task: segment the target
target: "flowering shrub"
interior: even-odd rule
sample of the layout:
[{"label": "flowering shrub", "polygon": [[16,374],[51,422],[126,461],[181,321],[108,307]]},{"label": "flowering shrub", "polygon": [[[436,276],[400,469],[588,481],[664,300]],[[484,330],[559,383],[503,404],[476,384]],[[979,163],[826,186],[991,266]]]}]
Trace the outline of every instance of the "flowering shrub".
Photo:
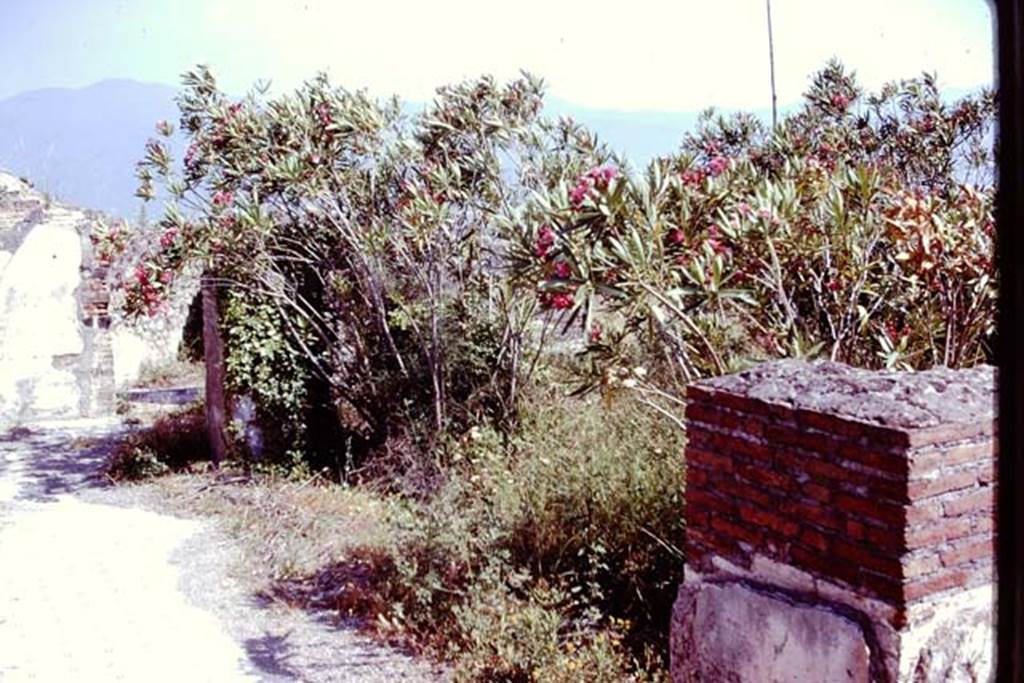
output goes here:
[{"label": "flowering shrub", "polygon": [[126,225],[120,221],[114,221],[109,225],[104,220],[97,220],[92,226],[89,236],[90,241],[93,246],[95,256],[100,264],[108,266],[116,259],[125,252],[129,243],[129,232]]},{"label": "flowering shrub", "polygon": [[640,388],[651,399],[675,401],[647,375],[639,379],[632,368],[659,368],[658,380],[671,384],[728,371],[760,357],[819,355],[862,366],[914,367],[971,365],[989,358],[996,302],[992,239],[991,136],[995,98],[988,92],[947,105],[930,77],[888,85],[877,95],[865,96],[841,66],[833,63],[813,78],[804,107],[769,131],[750,115],[704,120],[699,131],[685,137],[680,154],[652,162],[642,175],[627,175],[605,166],[579,174],[571,191],[555,187],[506,217],[510,264],[517,282],[538,292],[542,305],[581,327],[590,386]]},{"label": "flowering shrub", "polygon": [[[541,83],[528,77],[500,87],[489,79],[442,88],[433,104],[416,117],[405,116],[396,102],[383,103],[330,86],[323,77],[309,83],[295,94],[264,103],[256,94],[234,102],[218,90],[210,72],[201,69],[187,77],[180,99],[181,129],[191,139],[179,170],[162,142],[151,140],[139,168],[140,195],[151,199],[160,183],[173,199],[159,225],[160,237],[139,264],[125,300],[136,313],[158,312],[164,289],[176,275],[196,267],[216,276],[223,289],[242,292],[249,305],[289,350],[277,347],[303,382],[286,381],[253,387],[256,397],[279,397],[263,406],[266,417],[283,405],[308,407],[301,421],[323,438],[308,449],[333,465],[398,440],[437,445],[446,431],[460,432],[481,419],[509,423],[514,415],[522,354],[528,349],[526,329],[537,303],[500,282],[493,252],[499,207],[515,204],[578,156],[571,129],[539,121]],[[251,355],[230,342],[240,336],[226,329],[228,382],[237,393],[269,374],[254,369]],[[539,303],[562,310],[570,304],[565,292],[553,292]],[[591,180],[598,191],[609,182],[600,173]],[[161,122],[157,133],[169,135],[173,127]],[[282,385],[295,389],[290,396],[279,396]],[[551,266],[566,277],[565,265]]]}]

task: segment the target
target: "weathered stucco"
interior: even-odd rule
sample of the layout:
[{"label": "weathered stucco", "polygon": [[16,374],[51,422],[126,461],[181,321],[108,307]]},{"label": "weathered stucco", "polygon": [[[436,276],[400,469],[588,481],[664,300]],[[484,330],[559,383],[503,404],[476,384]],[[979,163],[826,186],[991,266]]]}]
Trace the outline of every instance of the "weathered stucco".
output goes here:
[{"label": "weathered stucco", "polygon": [[76,226],[82,215],[62,210],[48,212],[47,221],[33,227],[19,246],[0,277],[0,411],[9,416],[23,416],[29,411],[46,416],[61,416],[79,412],[83,389],[76,376],[77,365],[86,345],[79,321],[79,309],[76,293],[79,284],[82,255],[81,243]]},{"label": "weathered stucco", "polygon": [[94,260],[89,235],[94,221],[88,212],[54,203],[22,181],[0,171],[0,426],[41,418],[84,417],[113,412],[115,386],[135,380],[143,367],[175,356],[185,311],[177,309],[171,319],[137,330],[113,320],[108,309],[111,277],[106,268]]}]

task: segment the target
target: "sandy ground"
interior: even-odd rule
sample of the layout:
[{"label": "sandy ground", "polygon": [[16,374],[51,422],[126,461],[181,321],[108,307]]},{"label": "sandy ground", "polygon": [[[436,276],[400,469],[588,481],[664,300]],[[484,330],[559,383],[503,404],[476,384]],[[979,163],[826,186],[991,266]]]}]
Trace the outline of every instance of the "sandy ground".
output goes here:
[{"label": "sandy ground", "polygon": [[111,421],[42,423],[0,437],[0,681],[371,681],[433,681],[445,678],[438,670],[404,653],[383,646],[357,633],[350,625],[334,623],[332,616],[259,603],[231,574],[241,551],[212,524],[151,512],[153,500],[139,500],[135,489],[104,486],[95,473],[122,427]]}]

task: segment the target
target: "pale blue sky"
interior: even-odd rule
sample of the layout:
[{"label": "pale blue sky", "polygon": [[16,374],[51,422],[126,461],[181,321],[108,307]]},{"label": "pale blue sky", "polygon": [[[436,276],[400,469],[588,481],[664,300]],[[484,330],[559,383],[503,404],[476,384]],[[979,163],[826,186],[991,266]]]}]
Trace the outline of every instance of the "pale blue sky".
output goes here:
[{"label": "pale blue sky", "polygon": [[[524,67],[546,78],[553,94],[584,106],[628,110],[692,111],[710,105],[751,108],[769,107],[765,0],[632,0],[616,2],[561,0],[421,0],[417,2],[392,0],[0,0],[0,98],[46,86],[78,87],[112,77],[177,85],[182,72],[198,62],[211,63],[226,89],[240,93],[260,78],[272,80],[276,88],[289,88],[322,69],[344,86],[423,100],[440,84],[486,72],[508,78]],[[992,33],[990,11],[985,0],[772,0],[780,103],[795,101],[806,86],[808,76],[834,54],[854,69],[868,86],[876,87],[886,80],[937,70],[942,85],[961,88],[992,84]]]}]

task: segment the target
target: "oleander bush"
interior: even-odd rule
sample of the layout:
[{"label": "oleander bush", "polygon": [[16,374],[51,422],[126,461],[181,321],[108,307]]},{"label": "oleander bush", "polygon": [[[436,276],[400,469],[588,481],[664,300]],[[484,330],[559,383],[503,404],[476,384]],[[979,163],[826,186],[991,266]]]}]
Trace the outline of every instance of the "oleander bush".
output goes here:
[{"label": "oleander bush", "polygon": [[[509,212],[505,224],[513,275],[522,286],[536,289],[541,304],[583,327],[588,387],[614,391],[629,388],[661,406],[674,406],[682,385],[699,377],[732,371],[751,361],[788,356],[820,356],[865,367],[968,366],[991,359],[996,305],[991,158],[994,98],[990,92],[946,104],[930,76],[888,85],[877,95],[865,95],[839,64],[831,64],[814,78],[802,108],[771,131],[751,116],[706,117],[698,131],[685,136],[680,154],[651,162],[643,174],[629,175],[608,166],[596,167]],[[652,372],[645,380],[629,372],[638,365]]]},{"label": "oleander bush", "polygon": [[[123,290],[126,309],[140,315],[159,313],[165,293],[181,275],[200,270],[220,284],[229,389],[251,393],[271,426],[286,420],[297,427],[283,437],[318,465],[344,461],[348,470],[359,466],[367,455],[411,451],[415,462],[440,465],[447,437],[484,422],[508,429],[516,421],[518,389],[532,368],[529,328],[536,306],[532,297],[504,282],[495,217],[503,207],[521,202],[531,188],[547,187],[547,180],[582,165],[576,159],[591,153],[592,140],[569,124],[550,124],[540,120],[541,84],[528,76],[501,87],[488,78],[440,89],[434,102],[420,114],[406,115],[396,102],[382,102],[332,86],[321,76],[292,95],[265,102],[258,91],[236,102],[220,92],[207,69],[187,75],[179,100],[182,132],[191,140],[179,169],[164,142],[151,139],[139,168],[140,196],[153,198],[159,186],[172,200]],[[161,121],[157,132],[170,136],[175,126]]]},{"label": "oleander bush", "polygon": [[[542,117],[542,84],[529,76],[502,87],[487,78],[444,88],[422,113],[407,116],[400,105],[332,87],[322,76],[292,95],[265,102],[259,90],[232,102],[203,68],[187,76],[180,100],[182,129],[191,142],[178,169],[165,143],[153,139],[139,168],[141,196],[153,197],[158,183],[173,199],[124,291],[129,311],[158,312],[163,293],[189,267],[216,274],[236,308],[246,301],[245,315],[224,315],[229,383],[235,392],[251,390],[268,423],[297,425],[280,439],[323,465],[342,461],[357,469],[371,453],[439,473],[450,437],[485,423],[512,430],[518,418],[519,396],[544,342],[568,333],[580,355],[583,389],[629,390],[659,409],[673,412],[682,385],[698,377],[726,372],[756,360],[782,356],[821,356],[865,367],[967,366],[991,358],[996,291],[993,257],[991,147],[995,97],[988,92],[947,103],[930,75],[889,85],[877,94],[865,94],[838,62],[814,76],[802,107],[771,130],[749,115],[706,117],[696,132],[685,135],[679,152],[633,173],[589,133],[569,121],[551,123]],[[123,248],[123,235],[112,230],[101,243]],[[242,342],[257,328],[260,342]]]}]

